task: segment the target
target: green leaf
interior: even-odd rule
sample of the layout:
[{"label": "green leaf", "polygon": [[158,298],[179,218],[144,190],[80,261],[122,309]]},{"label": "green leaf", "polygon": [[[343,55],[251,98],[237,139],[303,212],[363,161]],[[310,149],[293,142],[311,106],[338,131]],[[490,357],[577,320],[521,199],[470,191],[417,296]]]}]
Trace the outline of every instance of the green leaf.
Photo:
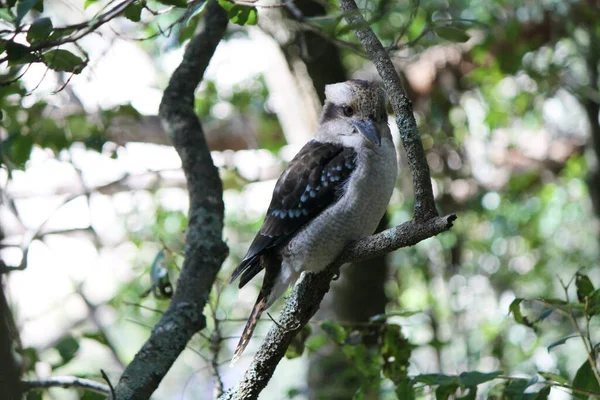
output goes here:
[{"label": "green leaf", "polygon": [[130,117],[136,120],[140,120],[142,118],[142,114],[134,107],[130,104],[125,104],[118,106],[114,111],[114,115]]},{"label": "green leaf", "polygon": [[79,392],[79,399],[82,400],[104,400],[108,397],[105,395],[88,390],[84,390],[80,389]]},{"label": "green leaf", "polygon": [[85,0],[84,3],[84,9],[86,9],[91,5],[98,2],[98,0]]},{"label": "green leaf", "polygon": [[[525,379],[514,379],[509,382],[504,391],[507,394],[514,396],[514,398],[518,398],[517,396],[522,396],[529,385],[529,381]],[[508,398],[513,398],[512,396]]]},{"label": "green leaf", "polygon": [[578,337],[578,335],[572,335],[565,337],[554,342],[548,346],[547,351],[549,352],[554,348],[563,344],[569,339],[571,338]]},{"label": "green leaf", "polygon": [[365,400],[365,396],[364,391],[359,388],[354,394],[352,398],[352,400]]},{"label": "green leaf", "polygon": [[380,352],[383,363],[382,371],[384,376],[397,384],[407,378],[409,362],[409,360],[413,347],[407,339],[403,336],[400,326],[392,324],[393,325],[386,325],[381,336]]},{"label": "green leaf", "polygon": [[34,6],[33,9],[41,13],[44,11],[44,4],[43,0],[39,0]]},{"label": "green leaf", "polygon": [[292,388],[287,391],[287,395],[288,399],[292,399],[303,394],[303,391],[297,388]]},{"label": "green leaf", "polygon": [[91,128],[89,123],[88,116],[81,114],[71,114],[66,118],[67,126],[67,131],[71,139],[76,141],[85,140],[89,136]]},{"label": "green leaf", "polygon": [[476,371],[470,372],[464,372],[460,374],[460,381],[461,385],[468,387],[472,386],[476,386],[483,383],[488,382],[493,380],[500,375],[502,375],[503,371],[496,371],[488,373],[484,373]]},{"label": "green leaf", "polygon": [[92,333],[87,333],[81,336],[84,338],[90,339],[104,345],[107,345],[108,343],[107,339],[105,335],[99,332],[96,332]]},{"label": "green leaf", "polygon": [[48,39],[48,40],[55,41],[59,41],[75,32],[76,30],[72,28],[65,29],[63,28],[58,28],[54,30],[53,30]]},{"label": "green leaf", "polygon": [[327,336],[323,334],[317,334],[309,337],[305,343],[305,347],[309,350],[311,351],[315,351],[319,349],[328,342]]},{"label": "green leaf", "polygon": [[538,392],[535,396],[534,399],[537,400],[547,400],[551,390],[551,386],[546,386]]},{"label": "green leaf", "polygon": [[496,400],[500,400],[506,398],[502,396],[504,396],[504,392],[509,382],[503,381],[500,382],[494,385],[489,389],[487,394],[488,398]]},{"label": "green leaf", "polygon": [[[572,386],[575,388],[592,392],[598,393],[600,398],[600,386],[596,378],[590,363],[587,359],[578,370],[572,383]],[[580,399],[588,399],[587,395],[573,393],[573,397]]]},{"label": "green leaf", "polygon": [[22,19],[31,9],[35,7],[39,0],[19,0],[16,5],[16,17],[15,21],[17,25],[20,24],[20,23]]},{"label": "green leaf", "polygon": [[414,388],[414,382],[410,379],[405,379],[397,385],[395,393],[399,399],[406,400],[414,400],[416,396]]},{"label": "green leaf", "polygon": [[468,393],[465,395],[461,397],[460,397],[456,399],[465,400],[476,400],[477,396],[477,390],[478,392],[477,386],[472,386],[474,387],[467,387]]},{"label": "green leaf", "polygon": [[11,13],[10,9],[6,8],[0,8],[0,19],[8,22],[11,23],[13,22],[15,18],[13,14]]},{"label": "green leaf", "polygon": [[56,71],[67,72],[78,74],[82,71],[86,64],[86,61],[66,50],[60,49],[52,50],[43,55],[43,61],[48,67]]},{"label": "green leaf", "polygon": [[67,363],[74,358],[78,351],[80,346],[78,341],[72,336],[67,336],[60,341],[55,347],[58,352],[63,360],[63,365]]},{"label": "green leaf", "polygon": [[124,11],[124,16],[131,21],[135,22],[139,22],[141,19],[141,13],[143,9],[146,4],[146,0],[140,0],[142,1],[137,1],[129,5]]},{"label": "green leaf", "polygon": [[580,303],[585,303],[585,298],[589,296],[594,290],[594,287],[591,281],[587,275],[582,274],[578,272],[576,275],[575,281],[577,290],[577,296]]},{"label": "green leaf", "polygon": [[307,338],[309,337],[312,331],[311,327],[307,323],[302,329],[294,338],[286,350],[285,357],[289,359],[293,359],[299,357],[303,354]]},{"label": "green leaf", "polygon": [[28,391],[26,394],[25,400],[43,400],[43,392],[41,391]]},{"label": "green leaf", "polygon": [[511,304],[509,307],[509,312],[512,313],[517,323],[530,327],[533,327],[533,324],[529,321],[527,317],[523,316],[522,312],[521,314],[520,304],[525,300],[521,298],[516,298]]},{"label": "green leaf", "polygon": [[440,27],[433,28],[437,35],[443,39],[454,42],[464,42],[469,41],[470,37],[467,33],[462,30],[455,27],[449,26],[444,26]]},{"label": "green leaf", "polygon": [[588,297],[588,316],[591,317],[600,314],[600,289],[597,289],[592,292]]},{"label": "green leaf", "polygon": [[332,321],[324,321],[320,326],[322,330],[328,334],[336,343],[342,344],[346,341],[347,333],[343,327],[336,323]]},{"label": "green leaf", "polygon": [[25,164],[29,159],[34,142],[32,135],[11,134],[8,139],[3,142],[3,145],[8,147],[8,157],[12,163],[16,165],[19,168],[23,168]]},{"label": "green leaf", "polygon": [[448,385],[439,385],[435,392],[436,400],[447,400],[451,397],[450,396],[455,394],[459,386],[456,384],[452,384]]},{"label": "green leaf", "polygon": [[187,8],[187,4],[186,0],[158,0],[158,2],[165,5],[178,7],[181,8]]},{"label": "green leaf", "polygon": [[540,376],[541,376],[547,380],[550,381],[556,382],[561,384],[565,384],[569,383],[569,380],[557,374],[549,372],[538,372]]},{"label": "green leaf", "polygon": [[256,25],[258,17],[256,9],[254,7],[238,5],[233,3],[226,0],[218,0],[218,2],[227,12],[227,16],[230,22],[241,26],[246,25]]},{"label": "green leaf", "polygon": [[427,385],[445,385],[460,384],[460,379],[456,376],[451,376],[443,374],[422,374],[416,376],[412,378],[415,382],[423,383]]},{"label": "green leaf", "polygon": [[31,44],[38,41],[46,40],[49,36],[53,28],[50,18],[39,18],[34,21],[30,27],[27,33],[27,41]]},{"label": "green leaf", "polygon": [[23,45],[12,41],[8,41],[6,45],[7,58],[9,62],[9,66],[19,65],[28,63],[33,62],[29,47]]}]

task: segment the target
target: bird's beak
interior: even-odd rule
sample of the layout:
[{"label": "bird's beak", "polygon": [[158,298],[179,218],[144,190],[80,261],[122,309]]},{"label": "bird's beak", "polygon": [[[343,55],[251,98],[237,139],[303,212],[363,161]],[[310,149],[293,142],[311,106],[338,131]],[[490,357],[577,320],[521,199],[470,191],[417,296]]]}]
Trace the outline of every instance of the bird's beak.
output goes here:
[{"label": "bird's beak", "polygon": [[371,142],[379,146],[381,145],[381,139],[380,135],[379,130],[374,121],[369,119],[362,121],[351,121],[352,125],[366,138]]}]

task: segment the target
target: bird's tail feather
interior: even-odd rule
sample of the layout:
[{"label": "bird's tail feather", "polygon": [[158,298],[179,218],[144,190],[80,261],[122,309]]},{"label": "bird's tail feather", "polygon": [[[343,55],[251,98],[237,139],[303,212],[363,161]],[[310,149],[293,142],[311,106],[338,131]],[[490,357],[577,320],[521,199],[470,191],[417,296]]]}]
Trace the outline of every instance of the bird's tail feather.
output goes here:
[{"label": "bird's tail feather", "polygon": [[247,346],[258,322],[262,313],[267,306],[268,296],[261,289],[261,291],[254,306],[251,314],[243,331],[239,342],[234,352],[233,359],[232,357],[231,365],[235,364]]},{"label": "bird's tail feather", "polygon": [[240,264],[233,272],[231,277],[230,282],[231,283],[240,275],[246,270],[252,267],[256,264],[260,262],[258,257],[251,257],[249,258],[245,258]]}]

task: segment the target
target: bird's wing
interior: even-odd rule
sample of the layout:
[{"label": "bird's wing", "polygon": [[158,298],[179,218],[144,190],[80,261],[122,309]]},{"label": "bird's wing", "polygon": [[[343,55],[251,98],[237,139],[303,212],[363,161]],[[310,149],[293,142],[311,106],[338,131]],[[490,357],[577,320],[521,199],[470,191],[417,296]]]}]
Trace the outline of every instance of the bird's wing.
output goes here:
[{"label": "bird's wing", "polygon": [[356,160],[356,153],[354,149],[344,147],[340,145],[312,140],[305,145],[289,164],[277,181],[269,208],[262,226],[241,263],[234,272],[231,281],[235,280],[240,274],[244,273],[240,282],[240,288],[262,269],[259,257],[264,251],[285,242],[304,225],[338,200],[344,192],[346,181],[355,168]]}]

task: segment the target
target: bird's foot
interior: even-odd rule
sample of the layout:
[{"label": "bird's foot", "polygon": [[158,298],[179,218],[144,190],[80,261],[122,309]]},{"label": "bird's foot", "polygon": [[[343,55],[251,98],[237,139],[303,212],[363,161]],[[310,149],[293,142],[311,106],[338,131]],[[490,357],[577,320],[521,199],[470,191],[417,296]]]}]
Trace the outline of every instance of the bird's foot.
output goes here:
[{"label": "bird's foot", "polygon": [[295,325],[290,328],[286,328],[284,327],[280,324],[272,317],[270,313],[266,312],[268,316],[277,327],[284,332],[288,332],[297,330],[301,327],[301,323],[297,322],[296,323]]}]

